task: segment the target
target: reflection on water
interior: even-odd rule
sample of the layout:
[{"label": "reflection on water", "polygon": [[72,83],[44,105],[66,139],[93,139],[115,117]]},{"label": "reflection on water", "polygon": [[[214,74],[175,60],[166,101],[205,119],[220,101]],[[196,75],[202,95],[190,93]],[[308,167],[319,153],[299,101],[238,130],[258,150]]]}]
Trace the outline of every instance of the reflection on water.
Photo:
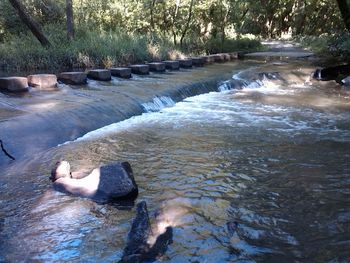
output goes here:
[{"label": "reflection on water", "polygon": [[[3,177],[1,184],[1,231],[0,255],[6,260],[15,262],[22,260],[85,262],[112,262],[120,259],[134,214],[132,209],[117,210],[113,205],[99,205],[89,200],[70,197],[50,190],[49,172],[55,161],[63,158],[71,162],[72,170],[89,169],[101,164],[117,160],[130,161],[140,188],[139,200],[146,200],[151,213],[155,236],[171,225],[174,230],[174,241],[159,261],[172,262],[243,262],[259,261],[346,262],[350,257],[350,166],[348,161],[350,156],[350,126],[349,95],[341,91],[329,91],[316,87],[304,85],[284,86],[264,80],[262,85],[246,87],[242,90],[232,90],[196,96],[155,113],[148,113],[96,131],[75,141],[50,150],[9,169]],[[227,222],[238,222],[236,233],[230,233]],[[150,237],[149,243],[154,242],[154,237]]]}]

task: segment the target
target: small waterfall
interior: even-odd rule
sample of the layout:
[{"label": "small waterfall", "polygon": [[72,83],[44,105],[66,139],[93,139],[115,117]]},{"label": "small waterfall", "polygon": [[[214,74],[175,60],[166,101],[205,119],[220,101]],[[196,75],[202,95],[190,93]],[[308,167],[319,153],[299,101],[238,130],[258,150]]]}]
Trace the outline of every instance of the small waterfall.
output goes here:
[{"label": "small waterfall", "polygon": [[141,106],[142,106],[145,112],[155,112],[159,111],[164,108],[169,107],[171,107],[175,105],[175,103],[172,98],[171,98],[167,96],[161,96],[159,97],[155,97],[152,102],[143,103]]}]

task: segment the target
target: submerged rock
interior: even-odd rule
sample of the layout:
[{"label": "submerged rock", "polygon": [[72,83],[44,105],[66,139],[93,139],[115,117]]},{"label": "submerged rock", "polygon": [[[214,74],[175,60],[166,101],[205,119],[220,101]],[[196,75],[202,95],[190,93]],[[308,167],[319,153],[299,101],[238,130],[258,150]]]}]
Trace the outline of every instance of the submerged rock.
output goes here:
[{"label": "submerged rock", "polygon": [[59,191],[71,194],[75,196],[88,197],[100,202],[104,202],[123,199],[135,199],[138,194],[138,188],[136,184],[130,164],[127,162],[118,162],[96,168],[88,175],[79,179],[73,178],[70,169],[70,164],[66,161],[60,161],[62,162],[57,162],[51,173],[51,178],[54,188]]},{"label": "submerged rock", "polygon": [[153,246],[150,246],[148,242],[149,238],[152,233],[146,202],[143,201],[137,204],[136,215],[135,219],[133,221],[132,226],[127,239],[127,244],[124,250],[123,256],[120,262],[128,263],[141,262],[152,262],[156,260],[160,256],[164,254],[169,244],[172,243],[172,237],[173,235],[171,227],[167,227],[165,232],[159,235],[156,240]]},{"label": "submerged rock", "polygon": [[0,90],[4,91],[13,92],[23,92],[28,91],[28,82],[27,78],[23,77],[2,77],[4,78],[0,78]]},{"label": "submerged rock", "polygon": [[27,77],[29,86],[40,89],[41,90],[53,90],[57,88],[57,79],[56,75],[52,74],[36,74],[34,75],[30,75]]},{"label": "submerged rock", "polygon": [[82,85],[87,83],[87,74],[83,72],[63,72],[59,74],[58,79],[60,81],[63,83],[71,85]]}]

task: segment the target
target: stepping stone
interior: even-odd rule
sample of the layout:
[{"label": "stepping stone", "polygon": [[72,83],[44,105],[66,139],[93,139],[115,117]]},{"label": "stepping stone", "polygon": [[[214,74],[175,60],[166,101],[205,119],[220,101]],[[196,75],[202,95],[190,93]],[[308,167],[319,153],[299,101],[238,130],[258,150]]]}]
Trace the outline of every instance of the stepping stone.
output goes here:
[{"label": "stepping stone", "polygon": [[58,77],[58,80],[65,84],[74,85],[82,85],[87,83],[87,74],[83,72],[62,72],[64,73],[60,73]]},{"label": "stepping stone", "polygon": [[110,69],[111,71],[112,76],[120,77],[121,78],[125,78],[127,79],[132,77],[131,74],[131,70],[130,68],[126,68],[121,67],[117,68],[112,68]]},{"label": "stepping stone", "polygon": [[203,56],[201,57],[205,65],[206,64],[213,64],[215,61],[213,57],[209,56]]},{"label": "stepping stone", "polygon": [[192,62],[193,66],[202,67],[204,66],[204,61],[202,57],[195,57],[190,59],[192,59]]},{"label": "stepping stone", "polygon": [[179,62],[181,68],[191,68],[192,66],[192,59],[180,59]]},{"label": "stepping stone", "polygon": [[137,64],[135,65],[130,65],[129,67],[131,68],[131,72],[135,74],[144,75],[148,75],[149,73],[149,69],[150,69],[148,65],[142,64]]},{"label": "stepping stone", "polygon": [[27,78],[23,77],[2,77],[4,78],[0,78],[0,90],[11,92],[23,92],[28,91],[28,82]]},{"label": "stepping stone", "polygon": [[178,70],[180,68],[180,64],[179,61],[166,60],[168,61],[163,61],[163,62],[168,70]]},{"label": "stepping stone", "polygon": [[164,72],[166,68],[166,67],[165,63],[159,62],[152,62],[147,64],[149,67],[150,71],[155,72]]},{"label": "stepping stone", "polygon": [[219,55],[223,56],[225,61],[230,61],[231,59],[231,57],[229,53],[222,53]]},{"label": "stepping stone", "polygon": [[105,81],[110,81],[111,79],[111,71],[107,69],[94,69],[96,70],[91,70],[89,71],[87,76],[92,79],[96,80]]},{"label": "stepping stone", "polygon": [[225,61],[224,55],[223,57],[221,54],[214,54],[209,56],[213,58],[215,62],[220,63],[226,62]]},{"label": "stepping stone", "polygon": [[40,89],[41,90],[50,90],[57,89],[57,76],[53,74],[38,74],[34,75],[30,75],[27,77],[29,86]]},{"label": "stepping stone", "polygon": [[239,57],[239,53],[237,52],[232,52],[230,53],[229,53],[231,60],[238,59]]}]

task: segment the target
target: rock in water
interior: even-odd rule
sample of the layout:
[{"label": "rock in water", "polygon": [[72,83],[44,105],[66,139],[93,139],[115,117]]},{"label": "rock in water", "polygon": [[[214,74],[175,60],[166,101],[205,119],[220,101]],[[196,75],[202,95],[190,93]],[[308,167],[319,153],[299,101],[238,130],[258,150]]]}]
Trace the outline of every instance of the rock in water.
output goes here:
[{"label": "rock in water", "polygon": [[14,92],[23,92],[28,91],[28,83],[27,78],[23,77],[3,77],[5,78],[0,78],[0,91]]},{"label": "rock in water", "polygon": [[99,202],[107,202],[116,200],[135,199],[138,194],[138,188],[136,184],[130,164],[127,162],[119,162],[99,167],[95,169],[87,176],[79,179],[72,178],[70,170],[69,163],[65,161],[57,163],[51,174],[51,178],[55,189],[59,191],[71,194],[75,196],[87,197]]},{"label": "rock in water", "polygon": [[342,84],[347,87],[350,87],[350,76],[347,77],[341,80]]},{"label": "rock in water", "polygon": [[136,211],[136,216],[132,224],[132,226],[127,239],[127,244],[124,250],[123,256],[120,262],[126,263],[145,262],[152,262],[156,260],[156,258],[164,254],[169,244],[172,243],[172,236],[173,232],[171,227],[167,227],[165,232],[157,237],[155,244],[151,247],[148,243],[148,239],[152,233],[146,202],[142,201],[143,202],[138,203]]},{"label": "rock in water", "polygon": [[135,219],[133,221],[131,229],[128,235],[127,242],[121,262],[140,262],[142,255],[148,252],[149,248],[147,241],[149,236],[151,232],[151,227],[146,203],[147,202],[143,201],[137,204],[136,215]]},{"label": "rock in water", "polygon": [[36,74],[34,75],[30,75],[27,77],[29,86],[40,89],[41,90],[53,90],[57,89],[57,79],[56,75],[52,74]]}]

